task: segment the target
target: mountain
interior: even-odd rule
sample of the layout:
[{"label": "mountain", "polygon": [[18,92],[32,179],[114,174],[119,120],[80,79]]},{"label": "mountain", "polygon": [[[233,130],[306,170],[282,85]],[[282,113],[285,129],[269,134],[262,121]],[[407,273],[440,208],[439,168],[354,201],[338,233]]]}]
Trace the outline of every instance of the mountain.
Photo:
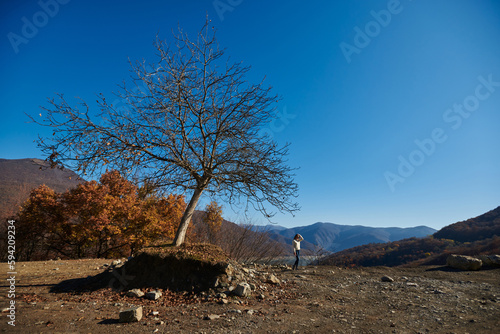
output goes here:
[{"label": "mountain", "polygon": [[83,181],[72,171],[68,169],[51,168],[47,162],[39,159],[0,159],[0,217],[6,217],[17,213],[19,207],[28,197],[32,189],[44,184],[58,192],[63,192],[68,189],[74,187]]},{"label": "mountain", "polygon": [[472,242],[485,239],[490,238],[494,235],[500,235],[500,206],[495,209],[477,217],[449,225],[443,228],[434,234],[434,238],[445,239],[449,239],[461,242]]},{"label": "mountain", "polygon": [[293,238],[297,233],[303,236],[302,248],[317,251],[318,247],[326,251],[332,252],[336,252],[353,247],[365,244],[374,243],[382,243],[399,240],[412,237],[424,237],[432,234],[437,231],[429,227],[423,226],[408,228],[399,228],[395,227],[381,228],[362,226],[354,226],[320,222],[306,226],[290,228],[285,228],[278,226],[268,225],[268,234],[275,240],[286,243],[291,244]]},{"label": "mountain", "polygon": [[370,244],[350,248],[328,256],[322,260],[323,264],[342,266],[394,266],[406,264],[410,265],[440,265],[446,263],[446,257],[450,254],[473,255],[485,255],[500,254],[500,207],[497,208],[477,217],[446,226],[432,235],[424,238],[410,238],[388,243]]}]

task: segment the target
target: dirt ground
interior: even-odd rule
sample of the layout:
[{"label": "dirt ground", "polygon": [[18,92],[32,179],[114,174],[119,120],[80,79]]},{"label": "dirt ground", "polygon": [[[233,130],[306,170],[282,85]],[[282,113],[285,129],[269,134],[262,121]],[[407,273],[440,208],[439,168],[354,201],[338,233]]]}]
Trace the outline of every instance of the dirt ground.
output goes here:
[{"label": "dirt ground", "polygon": [[[111,264],[110,260],[88,260],[22,262],[16,264],[15,298],[9,298],[10,287],[7,263],[1,263],[1,282],[0,308],[7,308],[11,299],[15,301],[15,326],[8,325],[10,312],[3,309],[0,320],[0,332],[15,333],[389,333],[500,333],[500,269],[487,269],[471,272],[456,271],[445,267],[396,268],[383,267],[348,269],[333,267],[303,267],[293,271],[283,266],[265,267],[246,267],[252,277],[267,277],[272,273],[282,282],[278,284],[259,281],[250,297],[229,296],[225,298],[210,292],[196,295],[166,291],[160,300],[154,301],[125,296],[125,291],[118,292],[109,288],[83,293],[58,293],[50,292],[53,287],[62,281],[92,276],[102,272],[105,264]],[[143,305],[143,318],[137,323],[119,323],[119,312],[133,305]],[[108,285],[116,288],[125,282],[126,272]],[[394,281],[384,282],[383,276],[389,276]]]}]

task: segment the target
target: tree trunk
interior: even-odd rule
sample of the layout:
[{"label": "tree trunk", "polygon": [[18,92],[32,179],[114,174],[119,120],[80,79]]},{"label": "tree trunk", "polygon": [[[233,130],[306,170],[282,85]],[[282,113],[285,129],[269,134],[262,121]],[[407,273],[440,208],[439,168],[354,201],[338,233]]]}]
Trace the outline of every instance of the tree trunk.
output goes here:
[{"label": "tree trunk", "polygon": [[192,197],[188,205],[187,206],[182,218],[178,229],[177,230],[176,235],[174,241],[175,246],[179,246],[183,244],[185,240],[185,236],[193,214],[197,204],[201,196],[203,189],[196,188]]}]

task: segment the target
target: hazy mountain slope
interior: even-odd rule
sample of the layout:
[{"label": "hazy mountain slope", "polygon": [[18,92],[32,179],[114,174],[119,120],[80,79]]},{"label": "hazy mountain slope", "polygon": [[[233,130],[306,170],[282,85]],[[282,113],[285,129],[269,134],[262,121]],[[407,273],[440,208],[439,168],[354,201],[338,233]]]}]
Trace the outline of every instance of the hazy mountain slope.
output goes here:
[{"label": "hazy mountain slope", "polygon": [[425,226],[414,227],[410,228],[380,228],[372,227],[343,225],[319,222],[311,225],[286,229],[270,229],[269,233],[276,240],[291,243],[295,234],[299,233],[304,237],[303,248],[312,250],[312,244],[317,245],[321,247],[325,250],[334,252],[361,245],[372,243],[381,243],[414,237],[423,237],[436,232],[436,230]]},{"label": "hazy mountain slope", "polygon": [[0,159],[0,217],[4,217],[16,213],[20,204],[28,197],[31,190],[43,184],[48,186],[58,192],[63,192],[68,189],[76,186],[81,180],[73,171],[66,169],[49,168],[48,163],[39,159]]}]

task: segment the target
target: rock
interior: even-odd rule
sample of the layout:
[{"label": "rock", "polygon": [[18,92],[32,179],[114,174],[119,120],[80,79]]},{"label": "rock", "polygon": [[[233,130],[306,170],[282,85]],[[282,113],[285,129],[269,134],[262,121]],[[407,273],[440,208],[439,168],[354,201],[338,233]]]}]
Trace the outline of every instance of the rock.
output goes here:
[{"label": "rock", "polygon": [[235,268],[230,264],[229,263],[225,269],[225,272],[227,276],[232,276],[234,272],[234,270]]},{"label": "rock", "polygon": [[478,259],[469,256],[459,255],[455,255],[453,254],[448,256],[447,261],[447,265],[453,268],[459,269],[462,270],[478,270],[480,269],[482,265],[482,261]]},{"label": "rock", "polygon": [[158,300],[162,295],[163,294],[159,291],[152,291],[147,293],[146,292],[145,296],[147,299],[154,300]]},{"label": "rock", "polygon": [[117,266],[121,264],[123,262],[120,260],[114,260],[113,262],[112,260],[111,266]]},{"label": "rock", "polygon": [[381,279],[382,282],[394,282],[394,279],[392,277],[388,276],[383,276]]},{"label": "rock", "polygon": [[500,266],[500,255],[480,255],[479,258],[483,263],[484,265],[493,266]]},{"label": "rock", "polygon": [[133,297],[140,298],[144,296],[144,292],[143,292],[139,289],[134,289],[130,290],[125,294],[129,297]]},{"label": "rock", "polygon": [[242,297],[246,297],[250,295],[251,293],[251,288],[249,284],[247,283],[241,283],[237,285],[233,292],[235,294],[238,296]]},{"label": "rock", "polygon": [[119,322],[126,323],[133,322],[137,322],[141,320],[143,315],[142,313],[143,309],[142,306],[136,306],[129,309],[120,312],[119,317]]},{"label": "rock", "polygon": [[271,274],[266,281],[268,283],[275,284],[279,284],[282,282],[273,274]]},{"label": "rock", "polygon": [[219,315],[211,314],[206,316],[205,315],[204,320],[215,320],[220,318],[220,316]]}]

